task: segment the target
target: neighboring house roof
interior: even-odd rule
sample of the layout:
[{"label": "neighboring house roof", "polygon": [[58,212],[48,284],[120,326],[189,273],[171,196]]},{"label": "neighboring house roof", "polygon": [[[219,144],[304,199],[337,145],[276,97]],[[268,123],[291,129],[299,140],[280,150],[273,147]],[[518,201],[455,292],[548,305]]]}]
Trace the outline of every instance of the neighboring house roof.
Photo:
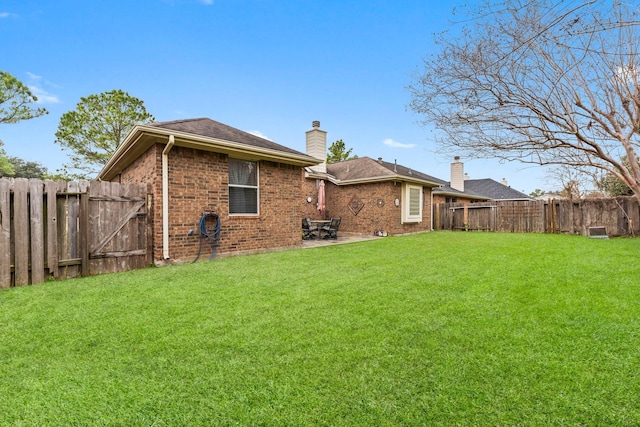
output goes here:
[{"label": "neighboring house roof", "polygon": [[462,191],[455,189],[450,186],[450,182],[447,182],[444,186],[434,189],[434,195],[439,195],[470,199],[483,201],[490,200],[490,197],[475,193],[471,191],[467,188],[466,184],[469,180],[465,180],[465,191]]},{"label": "neighboring house roof", "polygon": [[433,190],[437,194],[449,195],[468,198],[490,200],[534,200],[531,196],[527,195],[508,186],[491,179],[466,179],[464,182],[464,192],[452,188],[448,182],[446,186]]},{"label": "neighboring house roof", "polygon": [[240,130],[207,118],[195,118],[182,120],[136,125],[127,136],[99,174],[97,179],[110,180],[147,150],[151,146],[156,143],[166,144],[170,136],[174,137],[176,146],[192,148],[205,151],[225,153],[231,156],[253,160],[263,159],[288,164],[307,166],[318,164],[320,161],[308,155],[281,145],[274,142]]},{"label": "neighboring house roof", "polygon": [[327,179],[337,185],[348,185],[372,182],[395,181],[411,182],[420,184],[429,187],[435,187],[446,184],[442,180],[415,170],[393,163],[382,161],[381,159],[375,160],[368,157],[360,157],[354,159],[342,161],[337,163],[327,164]]}]

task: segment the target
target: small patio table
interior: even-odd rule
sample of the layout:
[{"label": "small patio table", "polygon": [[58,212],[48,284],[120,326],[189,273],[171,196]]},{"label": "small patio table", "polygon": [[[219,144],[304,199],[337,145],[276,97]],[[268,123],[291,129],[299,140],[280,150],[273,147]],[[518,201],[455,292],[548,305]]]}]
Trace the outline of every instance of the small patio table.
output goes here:
[{"label": "small patio table", "polygon": [[319,239],[321,237],[322,227],[331,223],[331,220],[313,220],[309,221],[314,225],[317,225],[318,229],[318,235]]}]

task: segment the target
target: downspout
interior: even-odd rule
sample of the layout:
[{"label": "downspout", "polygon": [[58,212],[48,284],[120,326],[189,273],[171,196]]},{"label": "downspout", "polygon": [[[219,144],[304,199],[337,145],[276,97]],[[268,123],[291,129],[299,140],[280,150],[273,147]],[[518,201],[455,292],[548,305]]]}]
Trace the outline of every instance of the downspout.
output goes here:
[{"label": "downspout", "polygon": [[430,220],[431,224],[430,226],[431,230],[429,231],[434,231],[434,215],[433,196],[433,188],[434,190],[433,186],[430,190]]},{"label": "downspout", "polygon": [[169,253],[169,206],[168,175],[168,154],[174,145],[175,139],[173,135],[170,135],[167,143],[162,153],[162,187],[163,191],[162,198],[162,214],[163,246],[163,259],[167,260],[170,258]]}]

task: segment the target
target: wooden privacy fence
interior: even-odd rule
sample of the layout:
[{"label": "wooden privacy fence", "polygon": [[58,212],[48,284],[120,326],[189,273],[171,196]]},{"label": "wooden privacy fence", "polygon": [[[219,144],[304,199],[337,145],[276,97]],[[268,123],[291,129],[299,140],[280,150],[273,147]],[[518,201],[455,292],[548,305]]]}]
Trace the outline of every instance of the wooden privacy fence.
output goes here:
[{"label": "wooden privacy fence", "polygon": [[91,181],[71,182],[16,178],[0,178],[0,288],[38,283],[50,278],[61,279],[141,268],[151,263],[151,236],[148,212],[149,203],[146,184],[125,185],[117,183]]},{"label": "wooden privacy fence", "polygon": [[540,233],[559,233],[587,235],[590,227],[605,227],[608,236],[640,236],[640,207],[635,197],[618,197],[616,198],[596,198],[577,201],[565,200],[533,201],[497,201],[474,203],[466,205],[459,203],[442,203],[434,206],[434,228],[438,230],[475,230],[505,232]]}]

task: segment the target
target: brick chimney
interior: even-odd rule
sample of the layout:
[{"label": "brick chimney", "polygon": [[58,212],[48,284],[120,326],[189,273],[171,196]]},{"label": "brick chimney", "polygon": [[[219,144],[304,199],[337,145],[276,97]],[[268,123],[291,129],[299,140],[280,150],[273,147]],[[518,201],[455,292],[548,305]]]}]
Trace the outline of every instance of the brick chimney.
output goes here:
[{"label": "brick chimney", "polygon": [[327,132],[320,129],[320,121],[312,121],[312,129],[306,132],[306,153],[311,156],[322,161],[322,163],[310,167],[314,172],[321,173],[326,173],[327,144],[327,140],[326,136]]},{"label": "brick chimney", "polygon": [[460,160],[460,156],[455,156],[454,161],[451,165],[451,181],[450,185],[453,189],[464,192],[464,164]]}]

